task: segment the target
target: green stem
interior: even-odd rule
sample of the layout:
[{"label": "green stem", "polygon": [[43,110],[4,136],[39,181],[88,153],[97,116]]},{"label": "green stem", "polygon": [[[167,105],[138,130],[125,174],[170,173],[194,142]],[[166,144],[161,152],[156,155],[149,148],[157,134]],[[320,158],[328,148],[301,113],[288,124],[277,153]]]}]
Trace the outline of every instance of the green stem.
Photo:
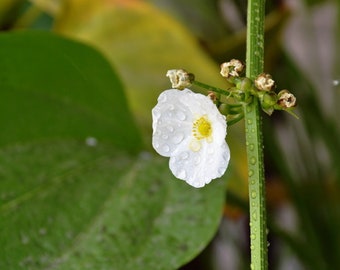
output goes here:
[{"label": "green stem", "polygon": [[212,86],[209,85],[195,80],[195,81],[192,82],[193,85],[196,85],[210,91],[212,91],[216,93],[223,94],[221,95],[229,96],[231,93],[230,92],[223,89]]},{"label": "green stem", "polygon": [[[263,146],[259,103],[257,99],[253,99],[251,103],[244,105],[245,124],[247,151],[249,184],[249,198],[250,220],[250,240],[251,262],[251,269],[260,270],[268,270],[267,241],[266,209],[265,196],[265,180],[264,175]],[[265,0],[248,0],[247,30],[246,77],[253,79],[259,74],[263,72],[264,52],[264,38]]]}]

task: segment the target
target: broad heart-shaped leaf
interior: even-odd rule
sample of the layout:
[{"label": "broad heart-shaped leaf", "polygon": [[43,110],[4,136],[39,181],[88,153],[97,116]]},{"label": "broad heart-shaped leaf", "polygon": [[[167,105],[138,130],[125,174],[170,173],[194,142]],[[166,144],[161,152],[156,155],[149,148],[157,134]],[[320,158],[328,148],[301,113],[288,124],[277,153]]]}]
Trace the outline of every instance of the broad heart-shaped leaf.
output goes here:
[{"label": "broad heart-shaped leaf", "polygon": [[18,141],[27,141],[48,138],[79,138],[94,137],[100,140],[109,141],[118,147],[133,150],[138,149],[141,144],[141,140],[129,111],[122,86],[118,78],[106,60],[94,49],[86,45],[60,37],[54,34],[46,32],[16,32],[14,33],[0,34],[0,124],[1,128],[0,137],[0,146]]},{"label": "broad heart-shaped leaf", "polygon": [[4,147],[0,152],[0,197],[3,203],[0,207],[0,269],[124,269],[175,269],[188,261],[204,248],[213,235],[218,225],[222,210],[224,194],[224,181],[216,180],[203,189],[195,189],[176,179],[170,173],[166,158],[159,159],[145,155],[133,159],[122,153],[117,151],[109,144],[99,144],[94,147],[72,140],[52,141],[28,143]]}]

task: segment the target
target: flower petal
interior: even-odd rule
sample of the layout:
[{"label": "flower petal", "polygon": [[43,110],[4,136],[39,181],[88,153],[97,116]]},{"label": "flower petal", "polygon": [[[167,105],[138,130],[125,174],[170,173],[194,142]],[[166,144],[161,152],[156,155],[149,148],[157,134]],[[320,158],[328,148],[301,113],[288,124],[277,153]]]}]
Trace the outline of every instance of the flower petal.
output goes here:
[{"label": "flower petal", "polygon": [[206,184],[210,183],[213,179],[220,177],[224,174],[229,163],[230,157],[230,151],[226,142],[224,140],[221,144],[209,143],[205,141],[201,141],[201,148],[198,152],[190,151],[183,143],[170,158],[169,166],[172,172],[176,177],[185,181],[192,186],[197,188],[202,187]]},{"label": "flower petal", "polygon": [[157,105],[152,109],[153,125],[153,131],[152,144],[155,150],[162,156],[170,156],[182,141],[191,134],[192,122],[192,115],[186,105],[182,104],[181,99],[183,95],[182,91],[172,89],[164,91],[159,97]]}]

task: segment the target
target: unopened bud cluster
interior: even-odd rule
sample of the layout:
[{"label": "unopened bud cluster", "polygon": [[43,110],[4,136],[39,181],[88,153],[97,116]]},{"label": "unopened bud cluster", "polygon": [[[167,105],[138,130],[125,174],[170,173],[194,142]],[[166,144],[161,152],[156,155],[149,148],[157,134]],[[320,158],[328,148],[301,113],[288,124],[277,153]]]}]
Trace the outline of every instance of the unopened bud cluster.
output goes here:
[{"label": "unopened bud cluster", "polygon": [[[254,97],[258,99],[261,105],[263,111],[270,115],[276,110],[285,110],[294,115],[291,111],[296,105],[296,99],[294,95],[287,90],[282,90],[278,93],[275,92],[276,85],[271,75],[266,73],[262,73],[252,80],[243,75],[245,66],[242,62],[236,59],[233,59],[228,62],[222,63],[220,73],[233,86],[226,90],[214,88],[195,81],[194,75],[183,69],[176,69],[168,70],[166,76],[170,79],[173,88],[181,90],[189,87],[194,83],[210,90],[208,96],[218,107],[220,111],[228,118],[226,119],[239,120],[243,115],[242,104],[247,104],[253,101]],[[234,102],[229,103],[227,100],[233,97]]]},{"label": "unopened bud cluster", "polygon": [[253,95],[258,98],[261,104],[262,109],[268,114],[271,115],[274,110],[289,110],[296,106],[296,99],[294,95],[287,90],[282,90],[277,94],[275,91],[275,82],[270,74],[263,73],[257,76],[254,81],[253,81],[248,78],[239,76],[244,71],[244,66],[240,60],[232,59],[231,61],[221,64],[221,75],[227,79],[231,83],[235,85],[233,92],[233,97],[242,102],[250,102]]}]

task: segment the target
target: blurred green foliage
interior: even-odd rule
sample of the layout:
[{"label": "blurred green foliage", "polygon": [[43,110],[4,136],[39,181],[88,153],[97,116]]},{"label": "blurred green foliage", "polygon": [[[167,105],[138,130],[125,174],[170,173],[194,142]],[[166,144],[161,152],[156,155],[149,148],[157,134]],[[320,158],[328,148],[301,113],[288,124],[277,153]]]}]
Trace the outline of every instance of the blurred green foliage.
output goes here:
[{"label": "blurred green foliage", "polygon": [[[165,164],[146,152],[140,157],[136,154],[143,150],[151,151],[151,110],[159,93],[170,87],[164,75],[169,68],[184,68],[195,74],[198,80],[223,88],[226,84],[219,75],[218,63],[234,58],[245,59],[246,1],[221,0],[217,1],[199,0],[181,1],[159,0],[97,1],[89,0],[53,1],[1,1],[0,8],[1,48],[0,52],[1,156],[0,170],[1,184],[1,230],[6,237],[1,236],[2,269],[40,269],[52,263],[68,269],[115,265],[108,259],[113,253],[129,260],[129,247],[137,245],[140,250],[128,267],[114,269],[139,269],[136,263],[153,261],[141,255],[144,251],[157,257],[149,243],[160,240],[158,250],[174,254],[173,264],[170,256],[163,259],[167,266],[149,264],[146,269],[175,269],[195,257],[207,244],[217,229],[224,194],[223,181],[216,180],[204,191],[194,191],[170,176]],[[265,60],[265,71],[272,74],[279,88],[287,88],[297,96],[299,121],[278,111],[271,117],[263,115],[269,217],[270,269],[337,269],[340,262],[340,189],[339,97],[340,83],[340,36],[339,1],[267,1]],[[232,158],[227,178],[227,197],[224,219],[214,240],[204,252],[182,269],[248,269],[247,174],[243,135],[243,123],[229,128],[227,140],[230,145]],[[47,33],[25,33],[29,29],[40,29],[86,43],[96,49]],[[183,231],[183,236],[172,236],[170,219],[175,220],[176,233]],[[95,148],[85,144],[88,137],[99,140]],[[170,194],[163,208],[158,204],[164,194]],[[169,247],[159,239],[162,235],[173,244]],[[157,223],[155,235],[147,229]],[[201,233],[199,223],[208,225]],[[112,221],[115,217],[121,221],[122,226]],[[11,34],[20,28],[23,33]],[[40,241],[46,235],[52,239]],[[177,246],[184,241],[188,246]],[[116,250],[121,245],[122,255]],[[55,232],[50,236],[49,226]],[[174,214],[171,206],[178,207]],[[154,170],[162,174],[161,179]]]}]

